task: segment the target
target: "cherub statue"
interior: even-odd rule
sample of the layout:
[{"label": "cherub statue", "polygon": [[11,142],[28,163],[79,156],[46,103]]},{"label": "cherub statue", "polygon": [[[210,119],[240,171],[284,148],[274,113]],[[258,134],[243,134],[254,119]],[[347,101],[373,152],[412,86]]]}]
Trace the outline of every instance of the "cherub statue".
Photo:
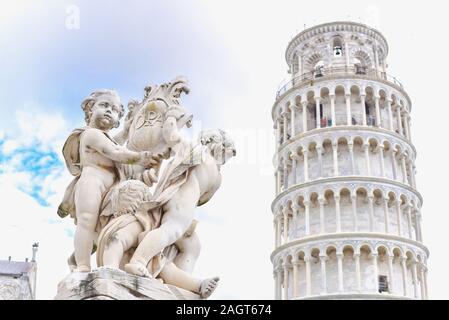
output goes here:
[{"label": "cherub statue", "polygon": [[[91,271],[90,258],[96,236],[95,232],[101,204],[105,194],[118,180],[118,172],[115,163],[134,164],[139,164],[147,168],[161,161],[159,156],[153,156],[151,152],[137,152],[129,150],[116,142],[107,134],[111,129],[119,126],[119,122],[124,112],[119,96],[114,90],[95,90],[82,103],[82,108],[85,114],[86,127],[74,130],[67,140],[63,148],[63,153],[68,168],[72,175],[76,176],[67,189],[62,202],[58,209],[58,214],[62,217],[69,215],[73,217],[77,225],[74,242],[75,248],[74,256],[77,268],[73,271],[82,272],[87,272]],[[122,131],[121,135],[122,141],[124,135]]]},{"label": "cherub statue", "polygon": [[[176,257],[183,248],[183,244],[192,247],[198,247],[198,239],[194,231],[194,209],[210,200],[221,184],[220,167],[230,158],[235,155],[235,149],[232,141],[222,130],[211,130],[200,133],[199,144],[191,144],[186,141],[182,141],[173,147],[177,150],[177,156],[168,163],[158,183],[154,195],[148,194],[143,186],[133,182],[132,193],[140,196],[132,198],[137,202],[132,211],[118,209],[113,211],[121,213],[109,222],[99,235],[99,248],[97,254],[97,264],[115,268],[124,268],[127,272],[142,276],[160,277],[167,283],[198,293],[203,297],[209,296],[217,285],[218,278],[211,278],[201,281],[192,277],[189,273],[194,262]],[[129,263],[125,264],[129,257],[124,258],[124,254],[129,255],[137,247]],[[125,208],[129,208],[125,201],[120,201]],[[170,252],[174,247],[175,253]],[[177,248],[172,246],[177,243]]]}]

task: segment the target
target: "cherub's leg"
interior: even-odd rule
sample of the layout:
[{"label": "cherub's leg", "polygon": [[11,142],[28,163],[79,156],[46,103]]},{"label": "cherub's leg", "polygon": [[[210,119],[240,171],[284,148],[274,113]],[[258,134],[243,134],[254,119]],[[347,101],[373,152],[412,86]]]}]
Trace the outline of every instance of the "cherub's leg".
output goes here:
[{"label": "cherub's leg", "polygon": [[179,250],[179,252],[174,261],[175,265],[179,268],[190,274],[192,273],[196,262],[200,254],[201,246],[199,239],[195,231],[189,236],[184,236],[177,241],[175,243]]},{"label": "cherub's leg", "polygon": [[164,213],[160,227],[149,232],[139,244],[129,264],[125,265],[125,271],[139,275],[144,275],[134,271],[138,268],[146,267],[149,261],[166,247],[172,244],[182,237],[192,222],[194,215],[194,210],[199,197],[198,187],[195,180],[192,186],[192,181],[188,181],[173,197],[164,207]]},{"label": "cherub's leg", "polygon": [[218,277],[210,278],[203,280],[198,279],[193,277],[186,272],[178,268],[174,263],[170,262],[165,265],[161,272],[159,276],[163,279],[165,283],[199,294],[202,298],[206,298],[210,296],[216,288],[218,284],[219,279]]},{"label": "cherub's leg", "polygon": [[90,186],[79,183],[76,188],[75,197],[77,224],[74,240],[75,252],[75,258],[77,265],[75,272],[88,272],[91,270],[90,259],[93,246],[96,234],[95,229],[98,219],[102,196],[102,190],[101,186],[95,187],[95,184]]},{"label": "cherub's leg", "polygon": [[125,252],[131,248],[137,246],[138,234],[144,230],[141,225],[138,221],[134,221],[116,232],[111,237],[106,245],[103,255],[103,265],[110,268],[119,269],[120,263],[123,257],[124,252]]}]

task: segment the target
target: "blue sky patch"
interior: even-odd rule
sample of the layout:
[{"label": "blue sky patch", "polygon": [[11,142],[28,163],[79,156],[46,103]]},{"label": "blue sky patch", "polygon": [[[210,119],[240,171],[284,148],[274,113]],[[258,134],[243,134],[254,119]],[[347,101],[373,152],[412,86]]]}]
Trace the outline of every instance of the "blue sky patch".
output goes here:
[{"label": "blue sky patch", "polygon": [[5,140],[3,138],[0,142],[0,174],[7,172],[22,173],[26,173],[30,175],[30,180],[26,185],[22,183],[18,185],[18,189],[33,197],[41,206],[50,206],[46,198],[53,194],[43,194],[43,184],[46,177],[57,172],[56,176],[62,174],[64,167],[56,152],[49,150],[44,151],[41,144],[37,143],[32,146],[23,146],[16,149],[12,152],[5,155],[2,146]]}]

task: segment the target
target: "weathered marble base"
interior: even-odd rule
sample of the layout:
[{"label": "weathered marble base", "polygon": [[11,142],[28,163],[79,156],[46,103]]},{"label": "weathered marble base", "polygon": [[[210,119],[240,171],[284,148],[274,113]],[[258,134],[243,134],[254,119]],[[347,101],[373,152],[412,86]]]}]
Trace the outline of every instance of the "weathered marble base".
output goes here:
[{"label": "weathered marble base", "polygon": [[198,295],[186,290],[178,288],[174,286],[165,284],[158,280],[140,277],[129,274],[123,271],[105,268],[100,268],[89,273],[72,273],[62,280],[58,285],[58,291],[55,300],[197,300],[201,299]]}]

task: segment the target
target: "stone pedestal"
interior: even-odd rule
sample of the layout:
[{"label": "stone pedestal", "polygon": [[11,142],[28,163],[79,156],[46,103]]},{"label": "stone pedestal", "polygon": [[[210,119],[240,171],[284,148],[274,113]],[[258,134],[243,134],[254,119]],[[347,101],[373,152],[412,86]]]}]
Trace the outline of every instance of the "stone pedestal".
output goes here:
[{"label": "stone pedestal", "polygon": [[198,295],[186,290],[178,288],[174,286],[165,284],[158,280],[132,275],[120,270],[100,268],[89,273],[72,273],[62,280],[58,285],[58,291],[55,300],[197,300],[201,299]]}]

